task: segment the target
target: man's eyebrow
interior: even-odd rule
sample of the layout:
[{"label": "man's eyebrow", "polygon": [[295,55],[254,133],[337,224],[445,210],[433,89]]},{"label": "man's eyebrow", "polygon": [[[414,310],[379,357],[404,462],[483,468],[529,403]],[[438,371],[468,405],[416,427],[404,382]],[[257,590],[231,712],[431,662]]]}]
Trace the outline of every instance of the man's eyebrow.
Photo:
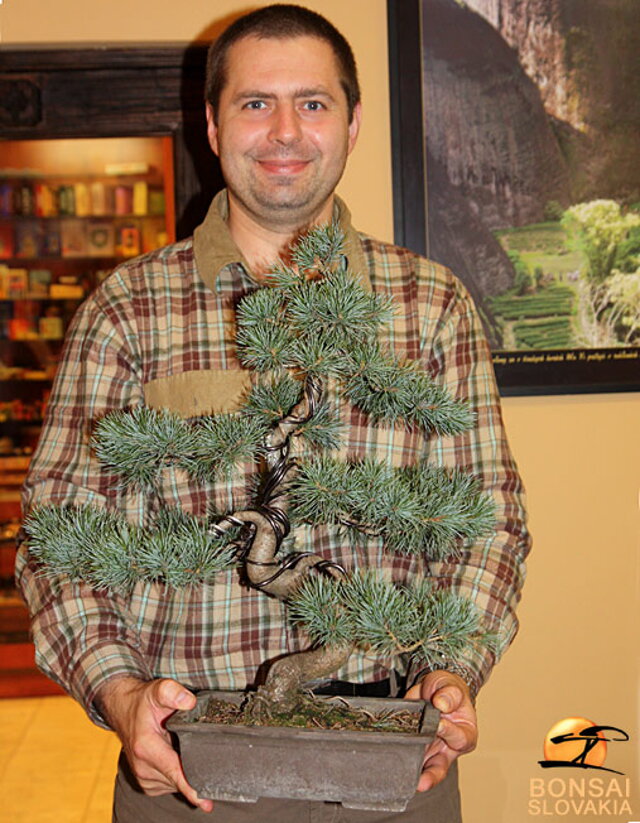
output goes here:
[{"label": "man's eyebrow", "polygon": [[325,87],[319,86],[321,87],[311,87],[298,89],[295,93],[295,97],[324,97],[333,100],[334,98],[332,94]]},{"label": "man's eyebrow", "polygon": [[238,93],[234,98],[235,101],[238,101],[250,99],[273,99],[276,95],[268,93],[263,91],[257,90],[253,90],[249,89]]},{"label": "man's eyebrow", "polygon": [[[300,98],[323,97],[333,101],[335,97],[324,87],[302,87],[293,91],[293,98]],[[240,92],[233,98],[235,102],[252,99],[265,100],[277,99],[278,94],[273,93],[258,89],[248,89]]]}]

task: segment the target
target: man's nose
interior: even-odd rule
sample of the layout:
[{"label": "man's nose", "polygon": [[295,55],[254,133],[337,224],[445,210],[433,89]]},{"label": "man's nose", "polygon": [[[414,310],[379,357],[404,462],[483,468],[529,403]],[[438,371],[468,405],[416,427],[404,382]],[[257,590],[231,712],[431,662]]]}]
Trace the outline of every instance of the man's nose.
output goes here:
[{"label": "man's nose", "polygon": [[299,115],[294,105],[285,104],[277,106],[272,115],[270,133],[270,139],[281,144],[286,145],[293,143],[299,140],[301,136],[301,127]]}]

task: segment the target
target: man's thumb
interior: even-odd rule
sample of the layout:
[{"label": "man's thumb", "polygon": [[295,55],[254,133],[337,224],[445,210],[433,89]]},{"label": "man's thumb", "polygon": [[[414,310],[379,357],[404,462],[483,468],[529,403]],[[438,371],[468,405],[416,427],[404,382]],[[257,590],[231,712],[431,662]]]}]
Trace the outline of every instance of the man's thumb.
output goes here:
[{"label": "man's thumb", "polygon": [[196,698],[191,692],[175,681],[170,679],[163,679],[158,682],[156,696],[157,703],[164,708],[186,710],[193,708],[196,702]]}]

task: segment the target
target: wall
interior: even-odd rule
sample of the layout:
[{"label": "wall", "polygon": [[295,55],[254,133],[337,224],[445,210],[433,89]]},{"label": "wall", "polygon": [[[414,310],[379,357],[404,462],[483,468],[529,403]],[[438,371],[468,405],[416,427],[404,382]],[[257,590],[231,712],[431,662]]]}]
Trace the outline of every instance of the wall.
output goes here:
[{"label": "wall", "polygon": [[[466,823],[521,823],[529,819],[529,780],[543,775],[536,763],[542,756],[542,739],[552,724],[565,716],[582,715],[600,724],[621,727],[638,739],[638,607],[640,600],[638,565],[638,466],[640,454],[640,395],[634,394],[505,399],[504,412],[512,444],[528,489],[532,530],[536,541],[521,609],[522,630],[518,639],[478,699],[482,738],[477,752],[462,762],[462,781]],[[190,40],[217,31],[216,21],[247,6],[235,0],[191,0],[179,7],[150,0],[94,0],[89,10],[82,0],[5,0],[0,9],[1,43],[42,42]],[[307,0],[307,5],[327,15],[350,38],[359,61],[364,93],[365,115],[362,137],[341,187],[359,226],[387,240],[393,237],[386,40],[385,0]],[[611,744],[607,764],[630,777],[634,792],[638,790],[637,742]],[[581,813],[562,805],[531,808],[568,821],[602,820],[602,816]],[[625,821],[640,818],[640,803],[636,795],[631,813],[608,818]]]}]

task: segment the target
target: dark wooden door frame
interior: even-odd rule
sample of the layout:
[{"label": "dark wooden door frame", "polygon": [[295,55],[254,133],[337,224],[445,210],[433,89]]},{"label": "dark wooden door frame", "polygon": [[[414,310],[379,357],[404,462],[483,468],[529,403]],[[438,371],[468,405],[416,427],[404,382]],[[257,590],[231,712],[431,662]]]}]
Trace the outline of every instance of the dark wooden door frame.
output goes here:
[{"label": "dark wooden door frame", "polygon": [[219,165],[207,142],[203,94],[207,44],[163,43],[140,46],[91,44],[72,47],[30,46],[0,48],[0,139],[19,139],[169,135],[173,138],[174,156],[177,238],[188,236],[202,219],[213,194],[223,186]]},{"label": "dark wooden door frame", "polygon": [[421,11],[419,0],[387,0],[388,41],[389,45],[389,64],[394,222],[394,238],[396,243],[428,257],[425,147],[423,136],[422,105],[416,105],[422,98]]}]

